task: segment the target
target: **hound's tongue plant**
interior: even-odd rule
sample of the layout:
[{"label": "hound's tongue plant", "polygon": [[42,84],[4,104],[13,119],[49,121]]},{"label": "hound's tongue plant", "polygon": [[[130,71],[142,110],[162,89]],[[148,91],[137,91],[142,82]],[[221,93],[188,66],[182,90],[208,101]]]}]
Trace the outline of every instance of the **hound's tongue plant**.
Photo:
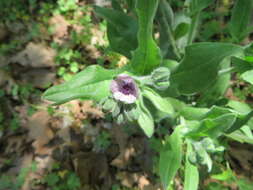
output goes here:
[{"label": "hound's tongue plant", "polygon": [[[200,21],[199,16],[203,9],[215,2],[208,0],[194,0],[186,1],[186,12],[182,21],[176,19],[169,3],[165,0],[147,0],[125,1],[125,11],[118,2],[114,0],[112,4],[113,8],[94,7],[95,12],[107,21],[107,31],[111,49],[129,58],[129,64],[123,68],[110,70],[105,69],[97,65],[90,66],[75,76],[69,81],[61,85],[52,87],[44,93],[44,99],[52,101],[57,105],[74,99],[91,99],[101,104],[104,111],[111,114],[115,122],[119,124],[126,123],[138,124],[143,130],[147,137],[151,137],[155,131],[155,126],[163,123],[163,127],[166,131],[161,140],[162,148],[160,149],[159,172],[164,189],[168,188],[180,167],[184,168],[184,190],[194,190],[198,189],[199,178],[198,165],[206,165],[209,172],[213,169],[211,155],[224,150],[220,143],[220,137],[233,139],[242,142],[253,143],[253,139],[250,129],[253,122],[247,122],[253,117],[253,112],[249,106],[241,102],[228,100],[223,96],[230,83],[231,71],[243,76],[246,81],[251,82],[249,75],[253,70],[253,65],[247,61],[252,54],[252,46],[242,47],[238,45],[226,43],[209,42],[193,43]],[[252,4],[252,0],[237,0],[235,5],[229,30],[236,41],[240,40],[247,30],[250,17],[246,16],[244,21],[237,28],[239,8],[243,9],[245,16],[250,14],[248,7]],[[160,42],[159,47],[154,38],[153,25],[155,17],[156,19],[158,37]],[[184,32],[178,33],[183,26]],[[248,55],[245,60],[245,51]],[[184,146],[188,147],[185,152]]]}]

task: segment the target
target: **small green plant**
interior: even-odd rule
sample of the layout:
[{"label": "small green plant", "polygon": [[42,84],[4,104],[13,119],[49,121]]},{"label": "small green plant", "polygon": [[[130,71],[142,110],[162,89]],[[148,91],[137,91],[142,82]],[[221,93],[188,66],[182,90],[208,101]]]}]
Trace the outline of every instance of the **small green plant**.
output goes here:
[{"label": "small green plant", "polygon": [[81,55],[79,51],[75,51],[71,49],[65,48],[63,48],[58,51],[58,54],[55,59],[57,65],[59,65],[58,69],[57,74],[61,77],[66,81],[70,80],[72,78],[73,74],[77,73],[82,67],[83,69],[83,65],[79,63],[81,59]]},{"label": "small green plant", "polygon": [[79,190],[80,188],[80,181],[76,174],[70,171],[66,171],[65,173],[64,171],[64,175],[61,175],[60,172],[52,172],[50,173],[44,178],[43,183],[47,185],[50,189],[55,190]]},{"label": "small green plant", "polygon": [[37,170],[37,166],[35,162],[33,162],[30,167],[25,168],[21,168],[20,172],[16,178],[14,179],[11,177],[7,175],[0,175],[0,190],[4,190],[8,189],[15,190],[19,190],[25,182],[27,175],[28,177],[29,172],[35,172]]},{"label": "small green plant", "polygon": [[94,149],[97,151],[104,151],[110,146],[111,142],[111,138],[109,133],[105,131],[102,131],[96,138],[95,142],[94,143]]},{"label": "small green plant", "polygon": [[[249,44],[245,46],[230,43],[205,41],[218,32],[231,37],[227,42],[241,42],[251,31],[250,20],[253,4],[253,0],[236,0],[231,13],[231,19],[227,24],[227,31],[214,31],[202,34],[203,42],[194,42],[201,39],[197,36],[201,23],[203,10],[215,5],[213,0],[196,0],[178,1],[156,0],[139,0],[135,1],[112,1],[112,8],[94,6],[95,13],[107,21],[107,33],[110,49],[124,56],[130,61],[125,67],[110,69],[104,68],[99,65],[91,65],[75,75],[68,81],[63,84],[52,87],[45,92],[43,97],[58,104],[64,103],[74,99],[90,99],[99,103],[105,112],[112,115],[114,125],[138,125],[149,139],[155,134],[160,136],[158,142],[153,141],[153,145],[160,155],[157,165],[159,175],[164,190],[173,189],[173,180],[178,172],[182,179],[185,190],[196,190],[203,185],[200,179],[204,167],[206,173],[212,174],[216,156],[221,154],[226,148],[223,141],[233,140],[253,144],[252,125],[250,120],[253,115],[252,107],[245,103],[228,99],[225,94],[230,85],[230,79],[237,74],[252,87],[252,79],[253,65],[250,61],[253,54],[253,45]],[[101,134],[96,142],[101,146],[108,143],[108,135]],[[65,60],[71,60],[70,55],[74,52],[68,50],[63,56]],[[217,23],[212,23],[206,28],[213,29]],[[242,22],[242,10],[245,18]],[[164,129],[158,131],[158,126]],[[175,5],[174,10],[170,5]]]},{"label": "small green plant", "polygon": [[79,1],[75,0],[59,0],[57,1],[58,7],[58,9],[60,13],[65,13],[67,12],[76,10],[78,7],[77,2]]}]

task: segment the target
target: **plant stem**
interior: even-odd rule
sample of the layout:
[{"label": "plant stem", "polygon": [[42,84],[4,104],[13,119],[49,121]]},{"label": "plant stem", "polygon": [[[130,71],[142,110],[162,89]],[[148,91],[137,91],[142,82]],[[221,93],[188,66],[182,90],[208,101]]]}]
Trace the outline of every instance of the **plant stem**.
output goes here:
[{"label": "plant stem", "polygon": [[193,42],[196,35],[197,30],[199,22],[200,17],[200,13],[202,12],[197,12],[192,18],[190,29],[188,37],[187,44],[188,45],[192,44],[192,42]]}]

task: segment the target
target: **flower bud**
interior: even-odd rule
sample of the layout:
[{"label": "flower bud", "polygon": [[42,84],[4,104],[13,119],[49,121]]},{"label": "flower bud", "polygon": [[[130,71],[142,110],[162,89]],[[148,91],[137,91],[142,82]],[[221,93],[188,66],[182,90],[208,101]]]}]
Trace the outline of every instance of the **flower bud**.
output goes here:
[{"label": "flower bud", "polygon": [[169,81],[170,75],[170,70],[168,68],[164,67],[160,67],[156,69],[151,73],[151,79],[153,84],[152,85],[159,90],[164,90],[169,87],[170,83]]}]

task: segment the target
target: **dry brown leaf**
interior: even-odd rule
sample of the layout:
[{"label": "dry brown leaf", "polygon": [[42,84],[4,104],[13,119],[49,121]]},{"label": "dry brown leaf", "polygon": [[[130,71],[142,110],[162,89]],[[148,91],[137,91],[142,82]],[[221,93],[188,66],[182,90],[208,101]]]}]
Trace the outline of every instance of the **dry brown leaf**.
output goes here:
[{"label": "dry brown leaf", "polygon": [[232,143],[230,143],[229,154],[233,159],[230,161],[233,168],[233,169],[239,173],[243,173],[243,174],[248,176],[251,177],[253,176],[252,168],[253,166],[252,159],[253,161],[253,150],[252,146],[246,144],[242,144],[234,142]]},{"label": "dry brown leaf", "polygon": [[94,46],[90,45],[86,45],[85,48],[88,53],[88,56],[93,59],[97,59],[102,56],[101,53],[102,52],[99,52],[97,48]]},{"label": "dry brown leaf", "polygon": [[117,66],[121,68],[121,67],[125,66],[128,62],[128,60],[125,56],[121,56],[119,62],[118,60]]},{"label": "dry brown leaf", "polygon": [[234,95],[233,90],[232,88],[228,88],[226,92],[225,97],[227,97],[229,99],[239,101],[240,99]]},{"label": "dry brown leaf", "polygon": [[142,190],[146,187],[150,185],[150,181],[148,180],[146,176],[142,175],[144,176],[140,176],[138,180],[138,188]]},{"label": "dry brown leaf", "polygon": [[6,36],[7,38],[8,33],[7,28],[4,26],[5,25],[0,23],[0,41],[5,40]]},{"label": "dry brown leaf", "polygon": [[7,82],[10,77],[9,76],[5,71],[0,69],[0,86],[1,86]]},{"label": "dry brown leaf", "polygon": [[117,173],[116,178],[116,179],[120,180],[121,184],[129,188],[135,188],[133,187],[138,186],[138,189],[141,190],[161,190],[160,184],[154,185],[148,180],[146,175],[143,175],[143,174],[139,172],[134,173],[124,172],[126,171]]},{"label": "dry brown leaf", "polygon": [[4,154],[8,155],[12,153],[15,153],[19,155],[22,155],[23,150],[26,148],[24,145],[26,141],[26,140],[25,136],[21,135],[17,136],[9,136],[7,139],[7,144],[5,148]]},{"label": "dry brown leaf", "polygon": [[23,81],[26,83],[32,84],[35,87],[39,88],[43,88],[47,87],[51,84],[52,84],[56,77],[56,74],[53,72],[47,69],[43,69],[37,68],[39,69],[31,69],[24,73],[22,73],[20,74]]},{"label": "dry brown leaf", "polygon": [[106,156],[103,154],[96,153],[90,152],[84,153],[86,152],[80,152],[73,156],[73,162],[75,169],[77,173],[80,178],[82,186],[86,186],[89,185],[90,187],[103,186],[105,187],[101,189],[107,189],[110,187],[111,183],[111,179],[109,173],[109,168],[108,168]]},{"label": "dry brown leaf", "polygon": [[61,44],[63,43],[66,38],[68,38],[68,28],[70,25],[65,19],[62,15],[55,15],[49,20],[49,24],[53,27],[53,38],[54,42]]},{"label": "dry brown leaf", "polygon": [[121,181],[121,184],[129,188],[133,188],[133,186],[137,183],[138,179],[138,176],[135,172],[134,174],[126,172],[119,172],[118,174],[117,172],[116,179],[117,179]]},{"label": "dry brown leaf", "polygon": [[126,168],[130,161],[130,159],[134,154],[135,156],[135,151],[133,147],[127,147],[122,151],[121,151],[119,155],[111,162],[111,165],[116,167],[122,169]]},{"label": "dry brown leaf", "polygon": [[38,154],[51,154],[52,150],[52,149],[44,146],[54,137],[54,135],[52,131],[49,127],[49,121],[50,117],[46,111],[38,111],[29,118],[28,123],[27,125],[29,130],[29,134],[28,135],[31,140],[34,140],[33,144],[32,144],[35,149],[35,152]]},{"label": "dry brown leaf", "polygon": [[[19,165],[20,169],[23,168],[30,168],[33,160],[33,156],[30,152],[30,154],[26,154],[24,155],[22,163]],[[33,179],[32,176],[32,172],[30,171],[25,178],[25,181],[21,188],[21,190],[26,190],[31,189],[31,183]]]},{"label": "dry brown leaf", "polygon": [[31,67],[38,68],[53,67],[54,65],[54,58],[56,54],[55,50],[42,44],[36,44],[32,42],[30,42],[23,51],[20,52],[15,56],[11,58],[11,62],[15,62],[21,64],[21,65]]},{"label": "dry brown leaf", "polygon": [[105,117],[104,116],[103,112],[98,108],[97,108],[93,106],[93,102],[91,101],[85,101],[81,102],[81,109],[84,115],[85,114],[87,118],[88,115],[86,114],[90,114],[94,117],[98,119],[101,118]]},{"label": "dry brown leaf", "polygon": [[34,160],[36,161],[37,165],[37,169],[35,175],[38,176],[43,176],[43,175],[46,171],[52,167],[54,161],[52,157],[50,156],[42,157],[36,156]]},{"label": "dry brown leaf", "polygon": [[9,62],[6,56],[0,55],[0,67],[3,67],[8,65],[9,63]]},{"label": "dry brown leaf", "polygon": [[130,162],[130,158],[135,155],[135,150],[133,146],[133,145],[128,143],[128,138],[127,134],[123,131],[121,126],[116,126],[115,124],[112,129],[112,136],[115,137],[116,143],[119,145],[120,153],[113,161],[112,159],[111,165],[122,169],[126,167],[129,163]]},{"label": "dry brown leaf", "polygon": [[94,0],[94,3],[98,6],[109,6],[110,5],[110,1],[104,0]]},{"label": "dry brown leaf", "polygon": [[92,35],[91,39],[90,44],[94,46],[96,45],[100,46],[104,46],[108,43],[107,42],[104,38],[105,34],[106,36],[105,32],[102,31],[94,27],[94,28],[91,29],[91,33]]},{"label": "dry brown leaf", "polygon": [[16,20],[15,22],[6,22],[6,26],[8,31],[12,32],[12,33],[20,35],[24,30],[25,32],[26,27],[24,23],[21,21]]}]

